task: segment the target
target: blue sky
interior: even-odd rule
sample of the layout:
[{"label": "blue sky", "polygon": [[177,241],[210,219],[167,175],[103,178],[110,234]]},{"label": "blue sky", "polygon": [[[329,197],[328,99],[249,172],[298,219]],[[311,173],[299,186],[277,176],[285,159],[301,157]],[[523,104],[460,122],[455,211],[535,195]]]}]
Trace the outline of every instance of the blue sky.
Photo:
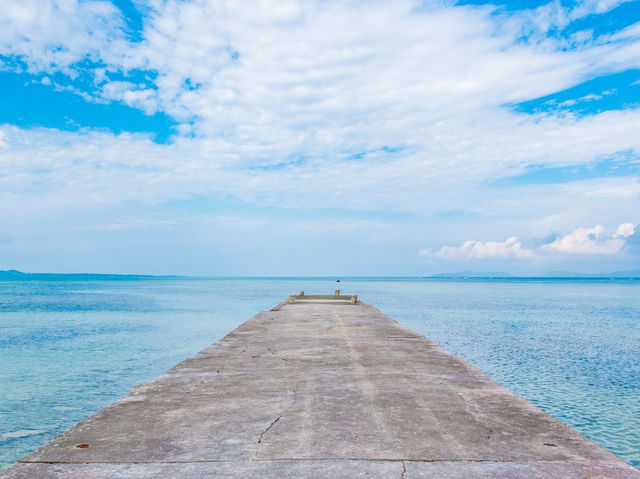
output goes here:
[{"label": "blue sky", "polygon": [[301,1],[234,3],[206,0],[27,0],[10,3],[0,14],[0,268],[33,271],[221,275],[420,275],[456,271],[502,271],[514,274],[542,274],[547,271],[603,272],[640,267],[640,2],[615,0],[482,2],[379,0],[371,2]]}]

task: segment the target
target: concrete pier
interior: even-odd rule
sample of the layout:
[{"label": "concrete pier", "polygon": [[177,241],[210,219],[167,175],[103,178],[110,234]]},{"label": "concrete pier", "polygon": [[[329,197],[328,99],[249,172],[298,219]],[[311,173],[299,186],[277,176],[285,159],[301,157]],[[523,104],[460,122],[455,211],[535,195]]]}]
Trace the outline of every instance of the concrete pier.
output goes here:
[{"label": "concrete pier", "polygon": [[640,478],[640,472],[497,383],[478,370],[440,349],[437,345],[385,316],[373,306],[362,304],[350,296],[297,296],[282,303],[274,311],[262,312],[208,348],[82,422],[5,471],[1,478],[63,477],[68,478],[145,478],[168,477],[255,478],[312,477],[345,478],[371,477],[392,478]]}]

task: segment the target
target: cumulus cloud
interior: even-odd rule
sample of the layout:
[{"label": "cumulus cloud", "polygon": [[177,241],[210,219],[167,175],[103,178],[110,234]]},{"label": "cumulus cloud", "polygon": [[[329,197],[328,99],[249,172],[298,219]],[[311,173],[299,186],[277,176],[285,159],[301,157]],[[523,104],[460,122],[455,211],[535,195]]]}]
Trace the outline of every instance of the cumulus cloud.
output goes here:
[{"label": "cumulus cloud", "polygon": [[421,250],[419,254],[424,257],[431,258],[435,257],[447,260],[463,259],[467,260],[478,259],[533,259],[544,253],[553,253],[589,255],[612,255],[622,252],[626,246],[626,239],[632,237],[635,233],[635,226],[631,223],[624,223],[619,225],[614,235],[605,235],[606,229],[601,225],[597,225],[591,228],[578,228],[571,233],[557,238],[551,243],[544,244],[536,250],[524,248],[515,235],[502,242],[468,240],[459,246],[444,246],[435,252],[429,249]]},{"label": "cumulus cloud", "polygon": [[610,255],[619,253],[625,248],[626,244],[625,238],[634,234],[634,225],[630,223],[623,223],[617,229],[616,233],[612,235],[606,235],[604,226],[599,225],[589,228],[579,228],[567,235],[559,237],[554,241],[541,247],[542,250],[567,254],[598,255]]},{"label": "cumulus cloud", "polygon": [[534,251],[524,248],[514,235],[503,242],[486,242],[471,240],[466,241],[459,247],[445,246],[433,254],[430,250],[422,250],[419,255],[428,257],[433,256],[444,259],[492,259],[499,258],[503,259],[507,258],[526,259],[530,259],[534,257]]},{"label": "cumulus cloud", "polygon": [[631,223],[624,223],[620,225],[619,226],[616,231],[615,237],[624,238],[634,235],[635,231],[635,226]]}]

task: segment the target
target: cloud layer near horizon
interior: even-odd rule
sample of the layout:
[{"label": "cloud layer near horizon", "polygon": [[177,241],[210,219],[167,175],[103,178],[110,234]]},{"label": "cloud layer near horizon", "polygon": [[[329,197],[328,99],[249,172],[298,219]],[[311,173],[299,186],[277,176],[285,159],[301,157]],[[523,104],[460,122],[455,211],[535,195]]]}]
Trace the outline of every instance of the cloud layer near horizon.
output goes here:
[{"label": "cloud layer near horizon", "polygon": [[[499,186],[499,180],[525,174],[532,165],[544,169],[612,163],[637,165],[640,149],[640,109],[633,107],[578,114],[567,112],[523,113],[512,105],[556,92],[599,76],[640,68],[640,24],[634,24],[603,36],[583,31],[559,37],[552,34],[575,20],[612,11],[620,2],[580,2],[569,8],[553,2],[535,9],[510,11],[491,6],[464,6],[439,2],[381,1],[367,4],[336,2],[256,2],[252,9],[241,3],[198,0],[140,2],[144,16],[141,30],[132,33],[122,13],[109,2],[26,1],[0,12],[0,49],[5,70],[18,71],[56,91],[73,91],[92,104],[119,102],[148,113],[162,112],[177,122],[176,131],[168,144],[153,143],[151,135],[112,132],[84,127],[80,131],[0,125],[0,201],[6,258],[13,242],[39,237],[43,223],[56,224],[62,245],[81,231],[109,230],[151,232],[185,245],[212,234],[201,226],[213,222],[226,231],[224,241],[232,243],[238,224],[262,225],[272,232],[263,239],[284,258],[292,245],[274,232],[283,213],[302,239],[327,234],[368,245],[371,257],[404,235],[392,264],[379,265],[386,272],[421,271],[416,250],[467,241],[471,229],[481,238],[435,257],[525,259],[538,255],[521,245],[559,230],[567,238],[586,225],[640,223],[640,183],[634,174]],[[567,240],[544,248],[566,253],[584,242]],[[581,247],[624,253],[615,237],[608,243]],[[485,241],[495,236],[511,238],[503,243]],[[315,266],[299,266],[300,274]],[[220,245],[213,238],[212,255]]]},{"label": "cloud layer near horizon", "polygon": [[552,241],[547,242],[536,248],[525,248],[517,237],[513,236],[502,242],[468,240],[458,247],[452,246],[444,246],[435,252],[427,249],[420,251],[420,256],[431,258],[435,257],[447,260],[464,259],[498,259],[511,258],[521,260],[540,260],[542,255],[566,254],[571,255],[613,255],[623,252],[627,249],[627,241],[634,236],[637,228],[632,223],[624,223],[619,225],[614,235],[607,235],[605,227],[600,224],[590,228],[579,228],[568,234],[558,236]]}]

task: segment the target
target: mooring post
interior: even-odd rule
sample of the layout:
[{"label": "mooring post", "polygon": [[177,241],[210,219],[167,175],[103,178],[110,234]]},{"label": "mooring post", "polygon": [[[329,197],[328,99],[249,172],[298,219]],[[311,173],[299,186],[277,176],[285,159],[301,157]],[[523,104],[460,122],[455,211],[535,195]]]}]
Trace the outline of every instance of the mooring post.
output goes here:
[{"label": "mooring post", "polygon": [[295,300],[295,295],[289,295],[289,304],[293,304]]},{"label": "mooring post", "polygon": [[340,296],[340,289],[336,289],[335,292],[335,296]]},{"label": "mooring post", "polygon": [[302,289],[299,294],[299,296],[302,296],[300,297],[304,296],[304,292]]},{"label": "mooring post", "polygon": [[351,303],[353,304],[357,304],[357,295],[352,295],[351,298]]}]

